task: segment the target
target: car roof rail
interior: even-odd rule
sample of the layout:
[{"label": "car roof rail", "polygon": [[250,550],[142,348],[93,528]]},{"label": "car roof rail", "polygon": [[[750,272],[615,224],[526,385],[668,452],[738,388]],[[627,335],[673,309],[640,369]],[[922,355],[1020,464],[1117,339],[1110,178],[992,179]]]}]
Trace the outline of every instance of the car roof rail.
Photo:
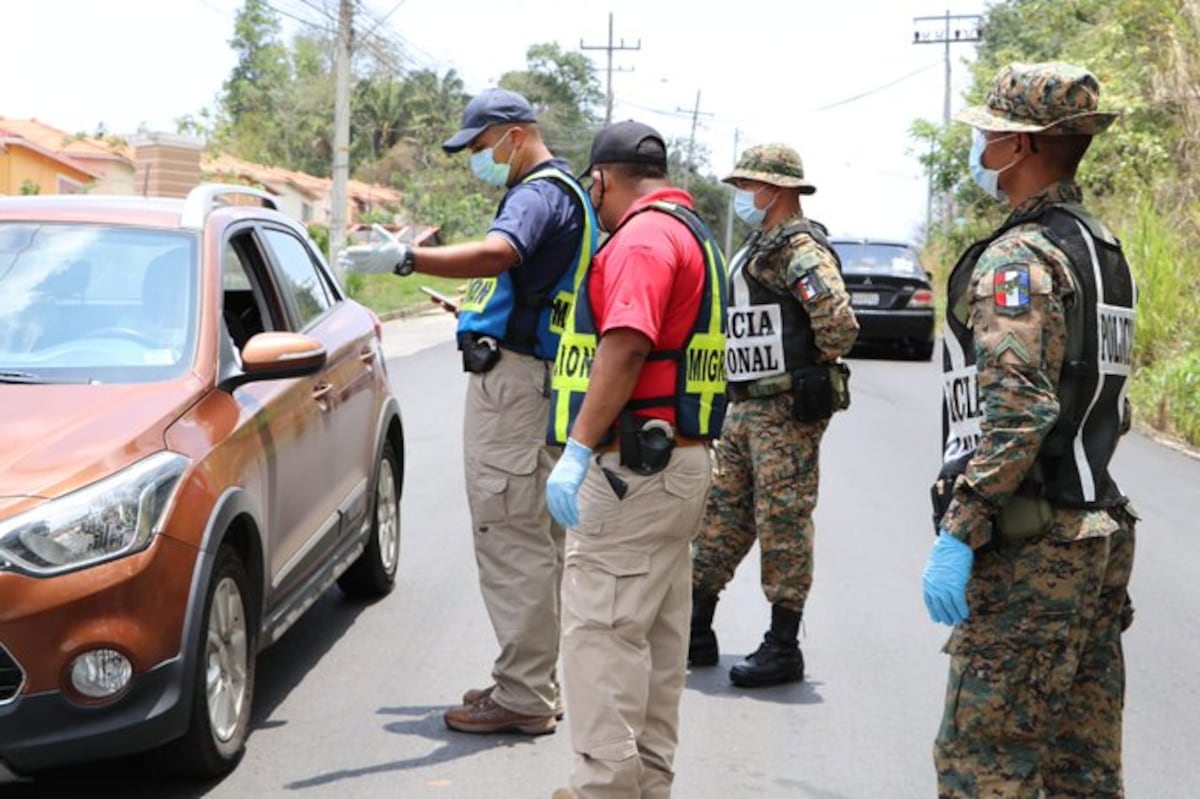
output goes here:
[{"label": "car roof rail", "polygon": [[181,218],[181,226],[188,228],[202,228],[206,218],[215,208],[230,204],[220,199],[232,195],[255,197],[261,201],[264,207],[278,211],[278,205],[275,197],[265,191],[248,186],[237,184],[208,183],[197,186],[187,193]]}]

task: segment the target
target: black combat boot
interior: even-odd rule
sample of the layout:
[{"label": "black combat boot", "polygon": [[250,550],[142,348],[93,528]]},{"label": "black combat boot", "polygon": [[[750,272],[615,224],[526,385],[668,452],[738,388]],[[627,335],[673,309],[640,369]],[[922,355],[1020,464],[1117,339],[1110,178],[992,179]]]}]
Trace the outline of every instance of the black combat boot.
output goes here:
[{"label": "black combat boot", "polygon": [[801,617],[800,613],[775,605],[772,609],[772,625],[759,649],[731,668],[730,679],[736,685],[744,687],[764,687],[803,680],[804,666],[803,657],[796,640]]},{"label": "black combat boot", "polygon": [[693,602],[688,657],[688,666],[712,666],[717,664],[719,659],[718,641],[711,625],[719,595],[697,588],[693,588]]}]

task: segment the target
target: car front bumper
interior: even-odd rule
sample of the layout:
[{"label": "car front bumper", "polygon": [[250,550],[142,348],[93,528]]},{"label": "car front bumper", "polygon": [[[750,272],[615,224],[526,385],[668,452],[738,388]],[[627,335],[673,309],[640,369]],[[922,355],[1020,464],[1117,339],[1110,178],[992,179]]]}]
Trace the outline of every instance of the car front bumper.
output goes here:
[{"label": "car front bumper", "polygon": [[119,756],[149,749],[177,738],[185,732],[189,717],[190,704],[184,691],[185,673],[183,659],[174,659],[135,677],[119,700],[102,706],[85,706],[72,701],[59,691],[20,695],[12,702],[0,708],[0,771],[5,763],[14,773],[25,774],[55,767]]}]

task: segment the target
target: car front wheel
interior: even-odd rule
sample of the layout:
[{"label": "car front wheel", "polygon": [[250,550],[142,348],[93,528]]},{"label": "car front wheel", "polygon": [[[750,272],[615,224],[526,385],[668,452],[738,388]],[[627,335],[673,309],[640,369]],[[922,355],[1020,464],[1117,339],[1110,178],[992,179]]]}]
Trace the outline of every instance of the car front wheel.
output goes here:
[{"label": "car front wheel", "polygon": [[249,729],[255,672],[256,631],[249,611],[250,582],[242,562],[232,547],[221,546],[207,592],[196,672],[191,688],[192,704],[190,725],[184,737],[174,743],[178,772],[199,777],[219,777],[231,771],[242,755]]},{"label": "car front wheel", "polygon": [[399,504],[401,488],[399,462],[391,442],[385,442],[376,468],[375,490],[372,506],[372,527],[364,551],[339,579],[338,584],[348,596],[369,598],[385,596],[393,589],[398,568],[400,547],[400,515]]}]

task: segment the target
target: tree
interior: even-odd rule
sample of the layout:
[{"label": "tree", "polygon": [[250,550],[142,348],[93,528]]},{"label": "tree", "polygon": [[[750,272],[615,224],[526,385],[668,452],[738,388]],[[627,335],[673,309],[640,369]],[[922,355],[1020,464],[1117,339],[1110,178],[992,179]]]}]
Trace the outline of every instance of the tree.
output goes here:
[{"label": "tree", "polygon": [[280,24],[278,14],[263,0],[246,0],[235,19],[234,34],[229,44],[238,55],[238,60],[225,83],[220,103],[221,119],[217,129],[217,136],[244,158],[272,162],[272,144],[281,135],[281,121],[279,117],[279,97],[289,82],[288,52],[279,42]]},{"label": "tree", "polygon": [[599,124],[596,110],[603,97],[592,61],[580,53],[566,52],[556,43],[533,44],[527,51],[527,70],[504,73],[499,82],[501,87],[520,93],[533,105],[545,140],[552,151],[579,168],[586,165],[591,139]]}]

